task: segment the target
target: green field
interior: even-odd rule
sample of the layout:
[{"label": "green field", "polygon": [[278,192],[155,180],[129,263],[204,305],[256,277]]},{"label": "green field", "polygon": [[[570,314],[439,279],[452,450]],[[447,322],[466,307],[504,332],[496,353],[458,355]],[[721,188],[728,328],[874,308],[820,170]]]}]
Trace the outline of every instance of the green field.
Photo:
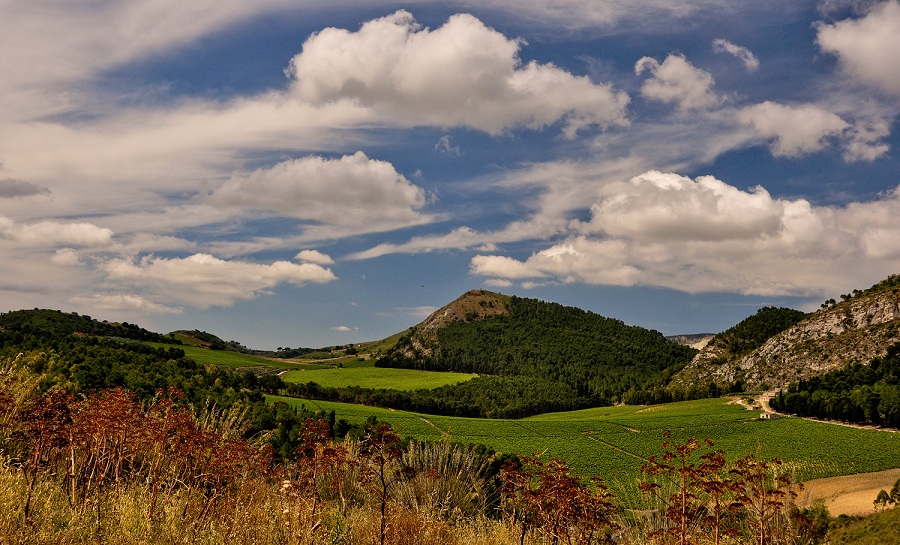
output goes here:
[{"label": "green field", "polygon": [[364,388],[408,390],[425,389],[432,389],[442,386],[460,383],[473,378],[478,375],[456,373],[424,371],[388,368],[376,368],[371,364],[366,366],[320,369],[306,369],[290,371],[282,377],[285,382],[301,383],[314,382],[322,386],[339,388],[343,387],[356,386]]},{"label": "green field", "polygon": [[426,440],[446,438],[461,444],[484,444],[504,453],[529,454],[540,452],[564,459],[581,475],[598,475],[623,498],[636,499],[635,483],[645,459],[658,452],[664,430],[670,430],[674,441],[682,442],[691,437],[710,439],[732,459],[752,454],[765,459],[780,458],[797,479],[804,480],[900,467],[900,434],[858,429],[794,418],[759,420],[759,413],[728,404],[728,399],[711,399],[652,406],[618,406],[563,413],[547,414],[520,420],[488,420],[426,415],[339,403],[272,397],[270,401],[282,400],[296,406],[305,405],[309,410],[336,411],[336,416],[358,424],[371,414],[393,425],[401,435]]},{"label": "green field", "polygon": [[[214,365],[233,368],[267,366],[279,369],[297,369],[299,365],[286,362],[230,351],[210,349],[186,345],[175,345],[174,347],[184,351],[186,357],[202,365]],[[146,343],[153,346],[167,348],[174,346],[157,343]],[[303,366],[307,368],[312,366]]]}]

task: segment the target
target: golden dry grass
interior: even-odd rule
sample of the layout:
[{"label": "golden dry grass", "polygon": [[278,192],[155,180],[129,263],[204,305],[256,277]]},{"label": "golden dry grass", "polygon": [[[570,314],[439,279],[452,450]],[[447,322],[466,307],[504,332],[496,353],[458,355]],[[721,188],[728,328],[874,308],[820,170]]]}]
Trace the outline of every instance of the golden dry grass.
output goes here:
[{"label": "golden dry grass", "polygon": [[817,501],[822,501],[828,509],[831,515],[865,516],[875,512],[874,501],[880,490],[889,490],[900,477],[900,468],[883,471],[819,479],[806,482],[798,503],[803,507],[812,505]]}]

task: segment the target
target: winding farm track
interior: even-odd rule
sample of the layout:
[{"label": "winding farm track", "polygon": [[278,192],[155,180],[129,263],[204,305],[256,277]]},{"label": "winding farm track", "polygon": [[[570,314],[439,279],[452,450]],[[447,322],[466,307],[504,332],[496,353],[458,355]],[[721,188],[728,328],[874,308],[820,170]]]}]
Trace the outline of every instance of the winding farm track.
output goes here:
[{"label": "winding farm track", "polygon": [[420,416],[419,418],[425,423],[440,433],[443,438],[451,438],[452,436],[448,431],[438,426],[431,421],[427,418]]},{"label": "winding farm track", "polygon": [[[900,477],[900,468],[880,472],[856,474],[812,480],[803,483],[804,488],[797,502],[802,507],[811,506],[817,502],[823,502],[831,515],[865,516],[876,512],[874,501],[880,490],[889,490]],[[769,400],[775,395],[776,391],[769,391],[757,396],[756,400],[763,411],[773,413],[783,417],[802,418],[810,421],[847,427],[896,433],[900,430],[831,420],[825,420],[808,417],[800,417],[774,411],[769,404]]]},{"label": "winding farm track", "polygon": [[622,448],[601,439],[596,435],[600,432],[585,431],[587,432],[582,432],[582,435],[601,444],[621,453],[635,458],[640,460],[644,462],[648,462],[648,460],[644,458]]}]

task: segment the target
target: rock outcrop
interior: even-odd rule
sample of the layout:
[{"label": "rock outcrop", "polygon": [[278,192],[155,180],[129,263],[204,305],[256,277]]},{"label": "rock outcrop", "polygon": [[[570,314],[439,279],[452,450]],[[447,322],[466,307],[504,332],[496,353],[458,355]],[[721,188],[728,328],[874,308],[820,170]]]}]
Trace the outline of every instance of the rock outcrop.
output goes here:
[{"label": "rock outcrop", "polygon": [[673,381],[677,384],[702,383],[713,382],[724,385],[740,380],[745,389],[770,388],[785,386],[790,382],[822,374],[855,363],[867,364],[874,358],[884,355],[890,345],[900,341],[900,286],[893,286],[897,277],[888,279],[886,289],[877,289],[879,285],[828,308],[817,311],[795,325],[769,339],[760,347],[745,355],[730,358],[722,346],[712,343],[697,355]]}]

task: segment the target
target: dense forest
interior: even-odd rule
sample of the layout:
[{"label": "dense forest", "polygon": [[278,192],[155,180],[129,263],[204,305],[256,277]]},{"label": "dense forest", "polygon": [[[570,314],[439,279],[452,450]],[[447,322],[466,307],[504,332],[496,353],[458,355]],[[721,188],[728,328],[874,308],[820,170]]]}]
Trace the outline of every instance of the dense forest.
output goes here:
[{"label": "dense forest", "polygon": [[790,385],[787,391],[778,394],[770,403],[775,410],[797,415],[900,428],[900,342],[890,347],[886,355],[875,359],[868,365],[852,364],[842,369]]},{"label": "dense forest", "polygon": [[[377,362],[377,366],[474,373],[491,376],[529,377],[560,385],[567,391],[564,395],[580,406],[598,406],[620,401],[624,393],[630,390],[644,390],[666,384],[669,378],[691,360],[696,350],[668,341],[658,332],[634,326],[579,309],[532,299],[511,297],[507,305],[508,312],[471,321],[454,321],[437,331],[436,347],[430,356],[416,350],[412,332],[402,337],[396,346]],[[503,384],[516,383],[511,378]]]},{"label": "dense forest", "polygon": [[7,312],[0,314],[0,330],[27,335],[33,335],[37,338],[48,339],[62,339],[72,335],[113,337],[143,341],[148,341],[172,344],[178,344],[175,340],[162,334],[151,332],[136,325],[127,322],[117,323],[95,320],[89,316],[44,309],[34,309]]}]

